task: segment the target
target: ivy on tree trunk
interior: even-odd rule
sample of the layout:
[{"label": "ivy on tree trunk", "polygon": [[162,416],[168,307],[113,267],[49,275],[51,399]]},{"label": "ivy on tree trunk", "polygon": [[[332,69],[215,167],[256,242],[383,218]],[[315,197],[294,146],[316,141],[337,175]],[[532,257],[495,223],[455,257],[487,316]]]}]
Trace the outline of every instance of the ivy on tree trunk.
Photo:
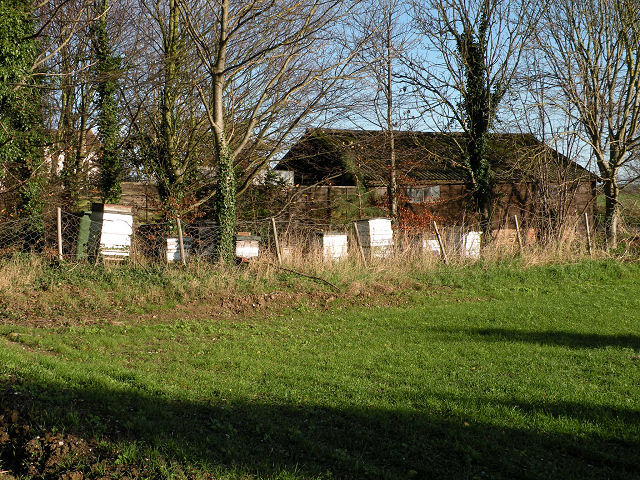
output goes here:
[{"label": "ivy on tree trunk", "polygon": [[489,19],[485,12],[477,31],[465,30],[457,39],[457,47],[462,59],[465,72],[466,90],[463,100],[464,115],[466,126],[466,156],[465,161],[469,176],[469,184],[473,197],[476,211],[479,216],[481,228],[484,233],[489,233],[491,228],[493,187],[493,172],[487,158],[487,141],[492,119],[505,91],[501,86],[492,92],[487,81],[487,67],[485,59],[487,48],[486,40],[488,35]]},{"label": "ivy on tree trunk", "polygon": [[612,177],[614,178],[605,178],[603,186],[603,190],[605,195],[605,228],[606,244],[607,248],[615,248],[617,245],[617,233],[620,216],[620,210],[618,198],[619,194],[619,187],[616,180],[617,176]]},{"label": "ivy on tree trunk", "polygon": [[44,206],[44,188],[46,184],[46,177],[39,171],[44,158],[45,135],[43,125],[43,115],[40,85],[32,70],[38,51],[38,44],[34,37],[35,28],[31,3],[17,0],[0,0],[0,183],[6,177],[19,184],[16,209],[19,213],[31,219],[29,229],[39,236],[42,232],[41,212]]},{"label": "ivy on tree trunk", "polygon": [[219,258],[223,263],[232,263],[235,255],[234,242],[234,237],[236,221],[236,183],[233,153],[224,139],[216,147],[218,154],[218,159],[217,180],[215,202],[215,211],[218,228],[217,242]]},{"label": "ivy on tree trunk", "polygon": [[118,77],[121,67],[120,58],[112,53],[106,18],[108,10],[108,0],[100,0],[99,12],[101,16],[94,26],[92,42],[96,58],[96,66],[98,101],[98,136],[101,146],[99,185],[104,203],[118,203],[121,195],[121,181],[122,169],[118,148],[119,128],[117,99]]}]

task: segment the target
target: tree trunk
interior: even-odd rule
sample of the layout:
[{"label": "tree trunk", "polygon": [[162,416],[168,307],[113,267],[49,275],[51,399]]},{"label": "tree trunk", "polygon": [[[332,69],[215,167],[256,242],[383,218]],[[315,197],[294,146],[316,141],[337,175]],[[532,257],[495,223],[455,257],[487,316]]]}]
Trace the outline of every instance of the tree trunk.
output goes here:
[{"label": "tree trunk", "polygon": [[603,187],[605,195],[605,224],[606,246],[607,249],[616,248],[617,244],[617,233],[620,214],[618,200],[619,188],[615,176],[612,178],[605,178]]},{"label": "tree trunk", "polygon": [[487,49],[487,31],[490,24],[485,10],[482,16],[482,21],[477,33],[472,30],[465,30],[458,40],[458,50],[464,60],[465,86],[464,103],[467,135],[466,155],[470,178],[469,185],[472,191],[475,205],[483,235],[483,243],[489,243],[491,236],[492,199],[493,195],[493,179],[492,170],[487,158],[487,140],[492,118],[494,114],[501,97],[500,91],[492,92],[487,80],[485,56]]},{"label": "tree trunk", "polygon": [[160,142],[159,163],[161,173],[159,184],[159,192],[163,206],[163,213],[167,220],[172,219],[179,215],[184,193],[183,177],[182,172],[176,158],[176,104],[177,63],[178,47],[178,24],[180,12],[177,0],[169,0],[169,19],[168,30],[163,35],[164,72],[162,95],[162,113],[160,125]]},{"label": "tree trunk", "polygon": [[74,180],[76,184],[70,187],[72,191],[76,192],[76,196],[73,201],[74,208],[77,208],[79,203],[79,191],[86,189],[89,172],[89,165],[85,165],[85,159],[87,155],[87,126],[89,118],[90,93],[87,86],[81,86],[80,120],[78,136],[74,156],[74,164],[72,168],[75,172]]},{"label": "tree trunk", "polygon": [[387,59],[386,57],[387,71],[386,87],[387,93],[387,127],[389,135],[389,146],[390,150],[389,165],[390,172],[389,179],[388,195],[389,199],[389,211],[393,222],[397,223],[398,211],[397,186],[396,171],[396,157],[395,140],[393,120],[393,90],[392,63],[393,59],[392,38],[392,10],[390,5],[387,14],[386,49]]},{"label": "tree trunk", "polygon": [[228,37],[228,18],[230,7],[229,0],[224,0],[221,5],[220,20],[220,29],[217,56],[212,77],[213,129],[217,162],[218,160],[215,209],[218,226],[217,242],[219,258],[224,263],[232,263],[234,259],[234,239],[236,220],[236,194],[235,159],[227,140],[225,128],[224,93],[226,57]]},{"label": "tree trunk", "polygon": [[394,223],[397,223],[398,211],[397,184],[396,173],[396,162],[395,139],[393,130],[390,130],[389,135],[390,133],[390,176],[388,193],[389,197],[389,205],[390,215]]},{"label": "tree trunk", "polygon": [[117,76],[120,69],[120,59],[112,53],[106,18],[109,9],[108,0],[101,0],[98,7],[101,17],[97,22],[94,28],[92,43],[95,51],[97,79],[98,107],[98,129],[101,146],[101,153],[99,169],[100,173],[100,178],[99,182],[104,203],[118,203],[121,195],[121,181],[122,169],[118,147],[119,129],[117,96]]},{"label": "tree trunk", "polygon": [[[63,202],[75,209],[79,195],[79,183],[77,179],[78,172],[75,168],[76,160],[76,150],[73,146],[77,140],[77,133],[75,130],[75,123],[73,119],[73,108],[76,98],[76,87],[70,75],[73,70],[72,63],[68,49],[66,47],[61,50],[61,63],[63,75],[61,79],[61,107],[60,118],[56,140],[57,150],[63,154],[63,162],[61,174],[64,188],[62,194]],[[58,162],[58,158],[52,158],[52,173],[57,173]]]},{"label": "tree trunk", "polygon": [[480,225],[483,236],[482,244],[487,245],[491,242],[492,216],[491,201],[487,198],[483,198],[482,202],[479,206],[480,220]]},{"label": "tree trunk", "polygon": [[472,173],[472,180],[470,185],[472,190],[476,211],[479,217],[480,228],[483,234],[483,243],[486,244],[490,241],[491,235],[493,188],[492,173],[486,157],[486,140],[487,136],[486,132],[487,128],[484,123],[480,123],[478,128],[474,128],[479,124],[475,124],[469,135],[470,136],[467,147],[468,156],[468,160]]},{"label": "tree trunk", "polygon": [[216,218],[218,226],[218,233],[217,237],[218,245],[218,252],[220,260],[225,263],[232,263],[235,255],[234,244],[234,239],[236,220],[236,184],[234,164],[234,157],[229,147],[223,139],[221,144],[216,143],[218,162],[215,206]]}]

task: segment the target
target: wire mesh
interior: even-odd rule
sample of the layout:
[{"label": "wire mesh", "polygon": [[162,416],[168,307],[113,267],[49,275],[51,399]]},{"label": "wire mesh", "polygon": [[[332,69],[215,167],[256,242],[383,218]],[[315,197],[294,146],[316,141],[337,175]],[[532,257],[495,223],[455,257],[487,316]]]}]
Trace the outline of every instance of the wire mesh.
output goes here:
[{"label": "wire mesh", "polygon": [[50,256],[56,252],[57,238],[56,218],[55,213],[48,212],[41,215],[17,218],[13,218],[5,219],[0,221],[0,256],[4,257],[18,254],[29,253]]},{"label": "wire mesh", "polygon": [[[135,221],[131,215],[100,215],[94,213],[61,211],[59,228],[56,209],[38,216],[0,219],[0,258],[27,253],[56,258],[60,256],[67,262],[84,262],[129,261],[137,263],[173,263],[182,261],[177,220],[145,224]],[[392,257],[399,258],[440,257],[443,252],[449,257],[473,260],[490,254],[497,258],[516,255],[527,249],[585,254],[590,249],[611,255],[636,256],[640,255],[640,215],[624,217],[620,220],[617,250],[608,248],[602,217],[576,215],[552,228],[554,219],[529,217],[516,227],[514,218],[508,218],[494,226],[490,237],[483,235],[477,225],[445,223],[438,225],[440,236],[438,241],[433,224],[405,230],[394,225],[392,238],[382,258]],[[248,257],[277,258],[276,244],[283,261],[290,259],[333,261],[344,258],[358,259],[365,253],[371,257],[373,249],[368,250],[367,239],[357,237],[353,222],[337,224],[310,220],[265,218],[256,220],[239,220],[236,225],[236,243],[238,256],[243,257],[249,247],[257,249]],[[208,219],[181,223],[182,243],[186,261],[201,260],[216,261],[220,228]],[[245,250],[238,247],[243,242]]]}]

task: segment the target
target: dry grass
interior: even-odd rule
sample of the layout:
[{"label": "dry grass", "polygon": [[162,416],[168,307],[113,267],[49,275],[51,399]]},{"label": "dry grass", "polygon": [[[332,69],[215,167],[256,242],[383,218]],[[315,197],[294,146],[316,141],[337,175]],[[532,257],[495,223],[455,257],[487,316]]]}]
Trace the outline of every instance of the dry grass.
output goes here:
[{"label": "dry grass", "polygon": [[0,263],[0,295],[4,295],[9,294],[17,288],[21,289],[25,287],[33,285],[36,279],[41,275],[45,261],[42,257],[31,255],[27,257],[13,257],[6,261]]},{"label": "dry grass", "polygon": [[[443,263],[440,252],[431,250],[415,239],[406,235],[396,238],[393,254],[385,257],[363,259],[352,235],[349,235],[349,250],[347,258],[339,260],[324,260],[321,248],[306,238],[289,238],[287,242],[281,245],[283,265],[290,268],[313,274],[341,278],[347,282],[349,278],[367,276],[386,279],[396,279],[410,271],[426,271],[441,267]],[[574,227],[565,229],[555,240],[542,243],[525,239],[521,251],[515,237],[507,236],[500,240],[483,247],[480,257],[474,258],[465,254],[457,243],[455,231],[444,231],[442,235],[449,266],[461,267],[480,262],[488,264],[516,260],[523,266],[550,263],[574,262],[589,257],[586,242]],[[263,275],[274,271],[277,260],[274,252],[261,252],[261,258],[251,263],[251,272]],[[612,255],[594,247],[592,258],[608,258]]]}]

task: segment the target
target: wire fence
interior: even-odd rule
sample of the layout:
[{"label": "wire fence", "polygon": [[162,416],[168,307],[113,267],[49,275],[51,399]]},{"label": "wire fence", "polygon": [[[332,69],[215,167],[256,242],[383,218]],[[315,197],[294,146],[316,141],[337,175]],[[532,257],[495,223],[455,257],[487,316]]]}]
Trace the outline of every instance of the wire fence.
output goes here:
[{"label": "wire fence", "polygon": [[[298,220],[266,219],[247,221],[239,220],[236,225],[235,252],[239,262],[265,258],[276,261],[334,261],[349,258],[364,262],[396,258],[402,259],[429,256],[448,261],[455,259],[473,260],[486,257],[500,258],[514,255],[527,250],[551,251],[581,254],[598,254],[636,256],[640,253],[640,218],[623,219],[620,225],[619,246],[613,252],[608,248],[602,226],[596,217],[576,216],[551,232],[543,231],[530,219],[520,224],[515,216],[492,230],[491,239],[484,238],[477,225],[443,223],[439,226],[437,222],[410,229],[392,228],[389,219],[377,219],[337,224]],[[178,219],[156,223],[138,223],[131,214],[112,212],[89,212],[78,214],[58,209],[39,216],[0,220],[0,259],[27,252],[69,262],[84,262],[183,263],[196,260],[217,261],[218,243],[220,230],[214,222],[203,220],[182,223]]]}]

